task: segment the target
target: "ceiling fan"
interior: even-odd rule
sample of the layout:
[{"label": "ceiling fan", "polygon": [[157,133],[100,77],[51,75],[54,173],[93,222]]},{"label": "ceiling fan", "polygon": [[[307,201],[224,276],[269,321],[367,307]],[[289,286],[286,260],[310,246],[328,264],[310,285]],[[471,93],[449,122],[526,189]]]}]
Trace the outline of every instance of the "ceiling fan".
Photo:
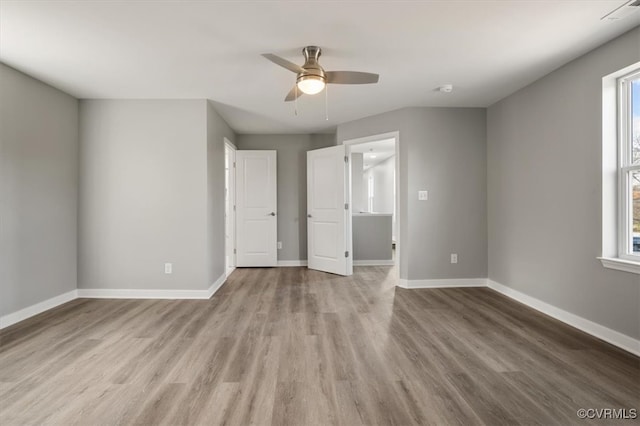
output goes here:
[{"label": "ceiling fan", "polygon": [[306,46],[302,50],[306,62],[301,66],[295,64],[274,54],[262,54],[266,59],[297,74],[296,84],[287,95],[285,98],[285,102],[293,101],[303,94],[313,95],[319,93],[324,89],[326,84],[366,84],[377,83],[379,79],[379,75],[374,73],[358,72],[352,71],[325,71],[318,62],[321,52],[320,47],[314,46]]}]

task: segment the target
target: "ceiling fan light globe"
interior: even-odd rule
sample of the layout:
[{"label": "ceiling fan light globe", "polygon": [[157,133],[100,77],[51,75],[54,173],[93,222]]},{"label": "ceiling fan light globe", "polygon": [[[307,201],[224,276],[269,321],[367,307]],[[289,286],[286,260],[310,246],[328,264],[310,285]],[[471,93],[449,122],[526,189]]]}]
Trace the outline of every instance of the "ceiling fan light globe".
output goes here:
[{"label": "ceiling fan light globe", "polygon": [[312,76],[304,76],[300,77],[297,81],[297,86],[299,90],[308,95],[313,95],[318,93],[322,91],[325,87],[325,83],[322,77],[316,76],[310,75]]}]

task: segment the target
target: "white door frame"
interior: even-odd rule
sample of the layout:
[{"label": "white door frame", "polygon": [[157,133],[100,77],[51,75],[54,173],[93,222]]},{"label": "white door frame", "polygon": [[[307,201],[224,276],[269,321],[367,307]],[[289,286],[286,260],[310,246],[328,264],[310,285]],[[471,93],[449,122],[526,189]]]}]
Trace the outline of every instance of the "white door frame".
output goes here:
[{"label": "white door frame", "polygon": [[[229,211],[229,221],[227,221],[226,215],[227,213],[225,204],[225,236],[229,235],[231,246],[230,248],[225,239],[225,274],[227,278],[235,269],[236,261],[235,251],[236,247],[235,212],[235,158],[236,146],[224,136],[224,145],[225,151],[229,150],[229,164],[228,183],[226,180],[227,176],[225,173],[225,188],[228,192],[230,208]],[[229,260],[227,265],[227,259]]]},{"label": "white door frame", "polygon": [[[400,265],[402,245],[401,238],[401,216],[400,189],[401,185],[400,160],[400,135],[398,130],[391,132],[378,134],[352,139],[342,141],[342,144],[346,146],[346,155],[351,159],[351,154],[352,146],[355,145],[378,141],[386,139],[394,139],[395,143],[395,203],[396,209],[395,213],[396,217],[396,258],[395,262],[397,278],[399,284],[400,276]],[[349,191],[349,202],[348,237],[352,241],[352,222],[351,175],[349,172],[347,176]],[[351,160],[349,164],[351,168]]]}]

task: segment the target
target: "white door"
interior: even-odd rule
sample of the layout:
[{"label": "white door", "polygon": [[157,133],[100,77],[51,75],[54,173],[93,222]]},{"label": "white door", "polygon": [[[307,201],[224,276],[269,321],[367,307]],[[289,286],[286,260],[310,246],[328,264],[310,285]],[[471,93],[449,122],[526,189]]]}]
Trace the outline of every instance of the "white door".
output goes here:
[{"label": "white door", "polygon": [[277,220],[276,213],[277,199],[276,186],[277,182],[276,171],[276,151],[266,151],[236,150],[236,157],[236,267],[260,267],[277,266]]},{"label": "white door", "polygon": [[352,275],[352,268],[351,243],[348,216],[350,212],[347,205],[348,201],[347,180],[348,165],[345,159],[345,149],[344,145],[332,147],[307,152],[307,212],[308,246],[308,268],[343,275]]}]

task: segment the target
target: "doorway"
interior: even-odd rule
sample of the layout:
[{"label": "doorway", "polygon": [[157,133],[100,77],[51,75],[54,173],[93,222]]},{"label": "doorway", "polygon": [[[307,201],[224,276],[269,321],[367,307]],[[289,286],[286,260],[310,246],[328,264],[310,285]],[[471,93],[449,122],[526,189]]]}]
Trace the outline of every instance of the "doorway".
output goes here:
[{"label": "doorway", "polygon": [[225,168],[225,273],[227,277],[232,273],[236,266],[235,257],[235,167],[236,147],[226,138],[224,138]]},{"label": "doorway", "polygon": [[344,141],[351,164],[351,227],[353,250],[353,266],[399,265],[400,255],[399,177],[399,131]]}]

